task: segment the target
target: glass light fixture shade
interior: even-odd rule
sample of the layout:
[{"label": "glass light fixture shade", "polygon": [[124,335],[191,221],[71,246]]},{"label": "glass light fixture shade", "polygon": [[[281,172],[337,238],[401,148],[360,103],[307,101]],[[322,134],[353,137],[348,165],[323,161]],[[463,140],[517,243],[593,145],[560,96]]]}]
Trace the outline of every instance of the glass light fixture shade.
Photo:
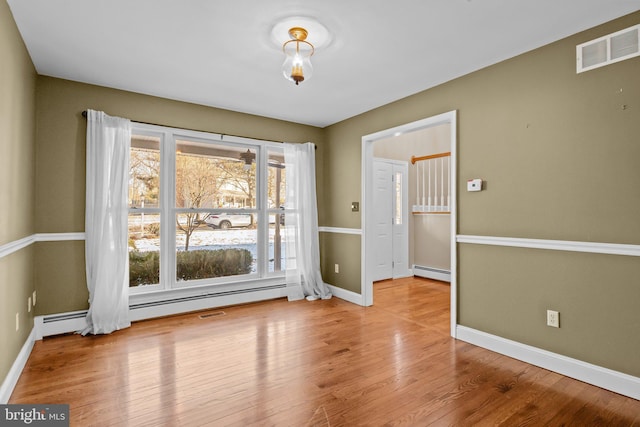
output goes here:
[{"label": "glass light fixture shade", "polygon": [[282,69],[284,77],[298,85],[300,82],[309,80],[312,76],[313,72],[313,68],[310,59],[314,52],[314,48],[312,44],[302,39],[296,38],[292,35],[292,39],[284,43],[283,50],[286,56]]}]

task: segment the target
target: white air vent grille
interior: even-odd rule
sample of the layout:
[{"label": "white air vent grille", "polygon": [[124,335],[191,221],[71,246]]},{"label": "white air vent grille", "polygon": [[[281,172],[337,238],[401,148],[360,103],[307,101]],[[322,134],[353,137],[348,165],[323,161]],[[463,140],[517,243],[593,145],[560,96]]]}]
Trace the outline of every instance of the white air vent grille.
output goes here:
[{"label": "white air vent grille", "polygon": [[579,73],[638,56],[640,56],[640,25],[625,29],[585,43],[581,44],[577,46],[577,73]]}]

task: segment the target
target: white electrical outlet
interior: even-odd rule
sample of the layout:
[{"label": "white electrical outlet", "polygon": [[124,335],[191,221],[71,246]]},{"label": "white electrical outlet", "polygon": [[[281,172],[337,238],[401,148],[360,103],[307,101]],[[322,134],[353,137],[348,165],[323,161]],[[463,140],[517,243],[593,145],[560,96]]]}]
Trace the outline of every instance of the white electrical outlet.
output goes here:
[{"label": "white electrical outlet", "polygon": [[559,311],[547,310],[547,326],[558,328],[560,327],[559,322]]},{"label": "white electrical outlet", "polygon": [[36,292],[34,289],[32,296],[33,302],[33,306],[37,305],[36,304]]},{"label": "white electrical outlet", "polygon": [[19,313],[20,312],[16,313],[16,332],[19,331],[20,322],[19,319]]},{"label": "white electrical outlet", "polygon": [[339,273],[339,264],[335,264],[335,273]]},{"label": "white electrical outlet", "polygon": [[28,299],[28,312],[31,312],[32,304],[32,300],[30,296]]}]

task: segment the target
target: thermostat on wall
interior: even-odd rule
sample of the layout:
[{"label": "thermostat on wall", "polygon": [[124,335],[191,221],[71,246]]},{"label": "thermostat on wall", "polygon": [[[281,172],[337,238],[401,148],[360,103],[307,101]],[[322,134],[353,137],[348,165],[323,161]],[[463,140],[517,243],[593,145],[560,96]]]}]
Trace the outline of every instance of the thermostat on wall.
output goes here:
[{"label": "thermostat on wall", "polygon": [[467,190],[468,192],[481,191],[482,189],[482,179],[472,179],[467,181]]}]

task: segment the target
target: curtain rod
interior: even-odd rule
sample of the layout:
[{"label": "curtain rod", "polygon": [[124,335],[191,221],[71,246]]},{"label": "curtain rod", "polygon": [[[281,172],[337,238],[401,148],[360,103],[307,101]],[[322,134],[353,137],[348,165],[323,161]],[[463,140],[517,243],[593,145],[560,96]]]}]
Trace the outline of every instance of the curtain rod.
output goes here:
[{"label": "curtain rod", "polygon": [[[259,138],[242,136],[209,131],[198,129],[194,129],[180,128],[182,129],[192,131],[211,133],[215,133],[220,135],[224,137],[225,136],[229,136],[241,138],[252,139],[260,141],[270,142],[285,143],[282,141],[276,141]],[[142,124],[157,126],[166,127],[171,127],[164,125],[155,123],[138,121],[134,120],[131,120],[132,122]],[[86,120],[87,117],[87,110],[83,110],[81,114]],[[314,145],[317,151],[317,146]]]}]

